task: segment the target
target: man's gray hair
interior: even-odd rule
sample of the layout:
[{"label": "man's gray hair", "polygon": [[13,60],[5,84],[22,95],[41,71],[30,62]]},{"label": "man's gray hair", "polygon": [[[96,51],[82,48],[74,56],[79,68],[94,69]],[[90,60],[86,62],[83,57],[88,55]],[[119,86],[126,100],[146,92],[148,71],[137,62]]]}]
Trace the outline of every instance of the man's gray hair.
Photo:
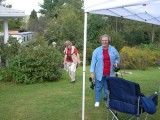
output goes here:
[{"label": "man's gray hair", "polygon": [[103,37],[107,37],[110,44],[112,42],[111,37],[109,35],[105,34],[100,37],[100,41],[101,41]]}]

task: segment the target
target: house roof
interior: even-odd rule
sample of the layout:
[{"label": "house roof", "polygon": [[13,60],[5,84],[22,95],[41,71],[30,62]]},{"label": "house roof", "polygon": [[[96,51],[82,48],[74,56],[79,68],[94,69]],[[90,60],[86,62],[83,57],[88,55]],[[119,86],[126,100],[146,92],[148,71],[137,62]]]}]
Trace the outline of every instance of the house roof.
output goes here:
[{"label": "house roof", "polygon": [[7,7],[0,6],[0,17],[4,18],[7,17],[5,18],[16,17],[25,17],[26,16],[24,11],[12,9],[10,8],[5,8]]},{"label": "house roof", "polygon": [[29,32],[21,32],[13,33],[9,33],[9,35],[26,35],[31,34],[35,34],[35,32],[27,31]]}]

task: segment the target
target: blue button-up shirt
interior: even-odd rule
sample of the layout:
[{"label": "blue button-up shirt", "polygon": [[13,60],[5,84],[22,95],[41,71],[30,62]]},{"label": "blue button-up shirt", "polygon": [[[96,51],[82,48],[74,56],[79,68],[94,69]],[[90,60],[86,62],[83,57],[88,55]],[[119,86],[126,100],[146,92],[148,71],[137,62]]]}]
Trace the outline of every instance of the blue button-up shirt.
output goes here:
[{"label": "blue button-up shirt", "polygon": [[[103,58],[103,49],[101,45],[100,47],[96,48],[93,53],[92,56],[92,58],[90,68],[90,72],[93,72],[95,76],[95,79],[101,81],[103,74],[104,63]],[[118,51],[112,46],[110,45],[109,44],[108,51],[110,59],[110,64],[111,62],[110,69],[110,76],[113,77],[114,75],[114,63],[120,64],[118,63],[120,63],[120,59]]]}]

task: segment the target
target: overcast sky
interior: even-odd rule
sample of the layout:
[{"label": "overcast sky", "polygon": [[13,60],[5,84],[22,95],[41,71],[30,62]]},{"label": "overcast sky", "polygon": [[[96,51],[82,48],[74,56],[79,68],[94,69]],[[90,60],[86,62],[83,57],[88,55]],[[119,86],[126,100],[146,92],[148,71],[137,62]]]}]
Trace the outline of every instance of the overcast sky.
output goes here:
[{"label": "overcast sky", "polygon": [[43,0],[6,0],[5,3],[11,4],[13,9],[21,10],[25,11],[26,16],[27,15],[31,15],[30,14],[33,9],[38,12],[39,8],[40,10],[39,3],[42,4],[43,2]]}]

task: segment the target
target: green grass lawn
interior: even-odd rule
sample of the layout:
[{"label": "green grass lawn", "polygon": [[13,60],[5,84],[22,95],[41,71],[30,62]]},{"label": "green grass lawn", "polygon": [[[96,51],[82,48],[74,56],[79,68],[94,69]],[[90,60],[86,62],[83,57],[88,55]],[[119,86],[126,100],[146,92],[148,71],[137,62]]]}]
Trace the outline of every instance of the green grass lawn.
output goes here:
[{"label": "green grass lawn", "polygon": [[[68,73],[64,71],[63,77],[60,81],[47,83],[28,85],[24,85],[8,83],[0,83],[0,120],[81,120],[82,110],[82,67],[78,67],[76,78],[77,82],[74,84],[70,83],[70,81]],[[123,78],[132,81],[139,83],[141,88],[141,92],[148,96],[152,94],[153,92],[157,91],[160,96],[160,70],[157,68],[150,68],[146,71],[134,70],[128,70],[134,74],[129,75],[123,75]],[[94,108],[94,91],[90,89],[90,82],[88,81],[89,75],[89,67],[87,67],[86,76],[86,82],[85,87],[86,85],[85,104],[85,120],[106,120],[107,116],[107,110],[105,106],[105,101],[102,100],[99,108]],[[158,106],[157,113],[153,115],[149,115],[149,120],[160,120],[160,107]],[[160,105],[160,99],[159,102]]]}]

